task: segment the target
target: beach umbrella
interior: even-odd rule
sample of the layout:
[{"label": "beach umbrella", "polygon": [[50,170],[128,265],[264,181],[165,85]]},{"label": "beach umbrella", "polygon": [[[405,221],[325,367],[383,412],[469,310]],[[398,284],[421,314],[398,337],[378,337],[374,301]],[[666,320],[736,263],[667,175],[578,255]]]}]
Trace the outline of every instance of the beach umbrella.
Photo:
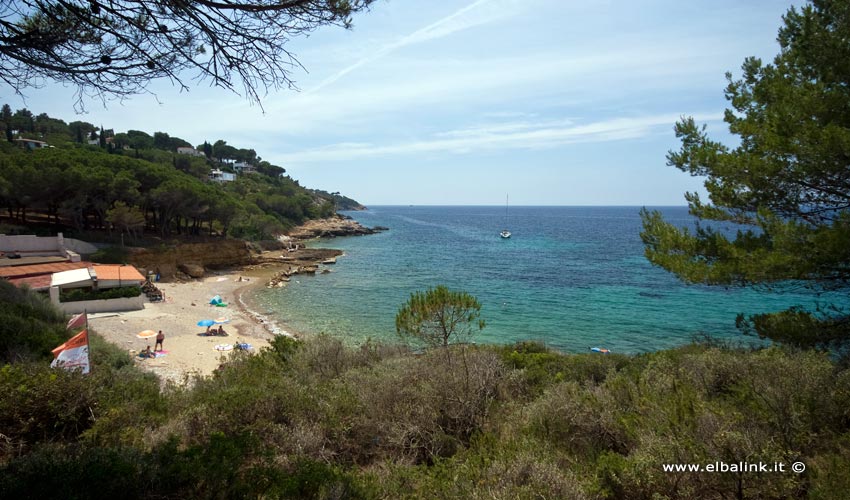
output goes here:
[{"label": "beach umbrella", "polygon": [[230,322],[230,318],[220,317],[213,322],[216,324],[225,324]]},{"label": "beach umbrella", "polygon": [[152,330],[145,330],[143,331],[138,333],[137,336],[138,338],[147,339],[157,336],[157,332],[156,332]]},{"label": "beach umbrella", "polygon": [[217,322],[209,319],[205,319],[200,321],[197,324],[198,326],[207,327],[211,326]]}]

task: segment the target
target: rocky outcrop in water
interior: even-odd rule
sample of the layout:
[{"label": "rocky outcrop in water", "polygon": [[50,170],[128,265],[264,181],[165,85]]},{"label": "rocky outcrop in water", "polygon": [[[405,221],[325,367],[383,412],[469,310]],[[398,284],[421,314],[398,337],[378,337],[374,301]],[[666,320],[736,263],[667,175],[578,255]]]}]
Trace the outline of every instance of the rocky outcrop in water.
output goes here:
[{"label": "rocky outcrop in water", "polygon": [[367,235],[386,230],[389,228],[383,227],[367,228],[349,217],[341,216],[337,216],[331,218],[312,220],[306,222],[290,231],[288,236],[295,240],[304,240],[322,237],[352,236],[359,235]]}]

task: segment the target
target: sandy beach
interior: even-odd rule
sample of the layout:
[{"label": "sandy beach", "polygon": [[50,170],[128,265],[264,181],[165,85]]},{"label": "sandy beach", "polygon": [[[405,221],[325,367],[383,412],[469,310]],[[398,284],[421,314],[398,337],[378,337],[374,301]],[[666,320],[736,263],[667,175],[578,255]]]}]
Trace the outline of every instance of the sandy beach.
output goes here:
[{"label": "sandy beach", "polygon": [[[263,320],[245,308],[239,296],[251,287],[265,286],[269,270],[240,271],[236,270],[211,275],[196,281],[166,283],[156,283],[165,296],[164,302],[146,303],[143,310],[89,315],[89,324],[96,333],[130,353],[137,365],[158,375],[163,379],[181,383],[193,374],[205,376],[211,374],[230,353],[216,350],[216,346],[222,344],[249,343],[254,352],[267,345],[273,335]],[[154,347],[155,339],[141,339],[136,335],[144,330],[163,331],[165,338],[162,352],[154,359],[142,359],[137,354],[148,346]],[[196,325],[200,320],[227,318],[228,323],[222,325],[228,336],[203,336],[207,328]],[[228,307],[210,306],[210,299],[218,294]]]}]

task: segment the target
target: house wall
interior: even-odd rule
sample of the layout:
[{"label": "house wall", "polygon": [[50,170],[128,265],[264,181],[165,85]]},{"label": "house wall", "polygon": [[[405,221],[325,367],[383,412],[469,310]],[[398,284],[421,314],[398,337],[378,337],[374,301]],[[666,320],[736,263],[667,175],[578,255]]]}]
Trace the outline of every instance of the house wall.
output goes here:
[{"label": "house wall", "polygon": [[91,254],[97,251],[98,247],[90,243],[85,242],[80,240],[69,238],[64,238],[64,245],[65,249],[69,250],[78,254]]},{"label": "house wall", "polygon": [[96,252],[98,248],[91,244],[80,240],[63,237],[61,232],[57,236],[41,237],[33,235],[0,235],[0,251],[5,252],[23,252],[31,254],[39,254],[50,255],[61,254],[76,262],[80,260],[79,254],[90,254]]},{"label": "house wall", "polygon": [[18,252],[31,252],[36,253],[43,252],[49,255],[59,252],[58,237],[40,237],[33,235],[0,235],[0,251],[7,252],[17,251]]}]

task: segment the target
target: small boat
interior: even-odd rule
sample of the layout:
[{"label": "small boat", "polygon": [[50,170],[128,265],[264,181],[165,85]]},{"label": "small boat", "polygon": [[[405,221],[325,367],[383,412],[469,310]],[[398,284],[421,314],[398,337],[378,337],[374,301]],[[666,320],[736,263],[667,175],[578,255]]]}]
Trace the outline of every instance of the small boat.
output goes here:
[{"label": "small boat", "polygon": [[597,347],[593,347],[589,349],[592,351],[604,354],[608,354],[612,351],[608,350],[610,349]]},{"label": "small boat", "polygon": [[[503,229],[500,233],[500,237],[504,239],[506,239],[510,238],[512,234],[511,233],[508,229]],[[508,195],[506,195],[506,202],[505,221],[507,225],[508,211]]]}]

